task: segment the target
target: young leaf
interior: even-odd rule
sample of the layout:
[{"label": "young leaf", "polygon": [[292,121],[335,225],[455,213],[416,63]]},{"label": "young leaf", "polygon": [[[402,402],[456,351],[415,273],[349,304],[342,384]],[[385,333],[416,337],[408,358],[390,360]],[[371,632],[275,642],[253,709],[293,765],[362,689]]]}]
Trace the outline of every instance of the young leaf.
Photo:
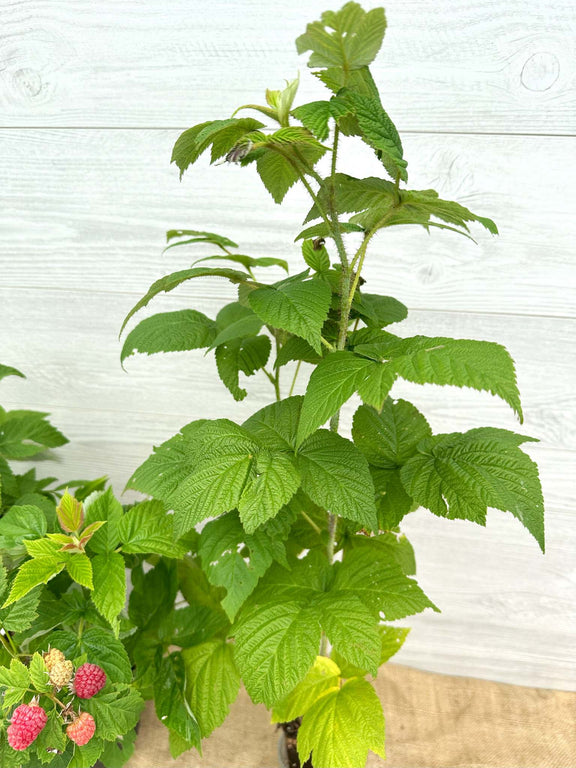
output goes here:
[{"label": "young leaf", "polygon": [[66,562],[66,569],[73,580],[79,584],[91,590],[93,589],[93,581],[92,564],[90,559],[87,555],[78,553],[71,556]]},{"label": "young leaf", "polygon": [[314,664],[305,677],[290,693],[273,707],[272,714],[272,723],[288,722],[304,715],[319,698],[330,689],[338,686],[340,679],[340,670],[338,666],[332,659],[322,656],[317,656]]},{"label": "young leaf", "polygon": [[3,706],[4,710],[8,709],[17,704],[24,698],[30,685],[30,674],[29,670],[19,659],[13,658],[10,663],[10,667],[0,667],[0,687],[6,688],[3,695]]},{"label": "young leaf", "polygon": [[182,650],[182,655],[186,672],[186,698],[199,723],[202,739],[208,736],[223,723],[228,714],[231,704],[236,700],[240,687],[240,677],[234,662],[233,645],[222,640],[214,640]]},{"label": "young leaf", "polygon": [[348,2],[338,12],[328,11],[322,13],[321,20],[307,25],[306,32],[296,39],[296,46],[299,54],[311,50],[308,66],[312,68],[320,67],[324,68],[333,67],[340,69],[347,73],[360,67],[368,65],[373,61],[381,47],[386,28],[386,21],[384,8],[376,8],[366,13],[357,2]]},{"label": "young leaf", "polygon": [[228,261],[234,263],[239,263],[249,271],[253,268],[262,267],[280,266],[284,271],[289,272],[288,264],[285,260],[273,257],[268,257],[254,258],[250,256],[242,254],[233,254],[225,253],[217,255],[209,256],[198,259],[194,262],[192,266],[208,261],[216,260],[223,261]]},{"label": "young leaf", "polygon": [[536,464],[519,448],[520,444],[535,439],[503,430],[486,427],[462,433],[440,434],[422,441],[418,446],[418,453],[406,462],[401,471],[401,479],[407,491],[417,502],[437,515],[450,518],[467,519],[485,526],[488,507],[511,512],[534,537],[544,552],[545,546],[543,497]]},{"label": "young leaf", "polygon": [[295,281],[285,282],[253,291],[249,295],[249,303],[258,316],[267,324],[287,331],[303,338],[319,353],[321,352],[321,330],[330,308],[331,294],[329,287],[321,280],[309,280],[305,282]]},{"label": "young leaf", "polygon": [[240,119],[230,118],[232,119],[210,121],[194,126],[181,134],[174,145],[171,162],[175,163],[180,170],[180,179],[188,167],[195,162],[200,156],[211,144],[216,144],[212,154],[212,162],[223,155],[246,134],[263,127],[262,123],[252,118],[244,118]]},{"label": "young leaf", "polygon": [[367,545],[347,552],[342,563],[336,564],[336,575],[330,592],[356,595],[376,617],[382,615],[386,621],[393,621],[422,611],[429,606],[438,612],[436,607],[423,592],[416,581],[406,576],[398,564],[392,562],[378,546],[371,547]]},{"label": "young leaf", "polygon": [[317,101],[308,103],[300,106],[292,111],[292,115],[297,119],[321,141],[325,141],[329,135],[329,122],[331,118],[337,120],[350,112],[349,107],[337,98],[333,98],[329,101]]},{"label": "young leaf", "polygon": [[118,626],[118,617],[124,608],[126,600],[126,587],[125,564],[122,555],[117,552],[110,552],[103,554],[98,554],[92,559],[94,588],[92,599],[98,611],[111,625],[115,630]]},{"label": "young leaf", "polygon": [[210,346],[215,336],[215,323],[202,313],[194,310],[182,310],[157,314],[143,320],[129,333],[124,343],[121,354],[121,362],[136,352],[147,355],[196,349]]},{"label": "young leaf", "polygon": [[[238,245],[227,237],[213,233],[204,231],[178,229],[174,230],[170,230],[166,232],[166,239],[169,244],[174,239],[179,241],[168,245],[165,251],[173,247],[181,245],[187,245],[197,243],[206,243],[215,245],[223,249],[230,248],[238,248]],[[186,240],[182,241],[183,236]]]},{"label": "young leaf", "polygon": [[305,261],[308,265],[317,272],[324,272],[330,269],[330,259],[327,251],[324,245],[312,240],[305,240],[302,244],[302,254]]},{"label": "young leaf", "polygon": [[373,485],[366,460],[351,442],[336,434],[325,430],[317,430],[301,446],[298,455],[298,466],[300,470],[303,490],[316,504],[348,519],[353,520],[372,530],[377,527]]},{"label": "young leaf", "polygon": [[[332,231],[325,222],[321,222],[321,223],[314,225],[303,230],[296,236],[295,241],[302,239],[323,238],[333,238],[333,234]],[[340,221],[339,225],[341,232],[345,233],[356,232],[363,232],[364,228],[358,224],[351,222],[344,222]]]},{"label": "young leaf", "polygon": [[372,686],[365,679],[353,678],[340,687],[336,686],[328,690],[305,714],[298,732],[298,752],[302,764],[312,755],[313,764],[322,768],[328,766],[338,766],[338,768],[355,768],[365,765],[370,749],[384,759],[384,718],[381,704]]},{"label": "young leaf", "polygon": [[235,660],[248,692],[255,703],[263,702],[269,708],[281,699],[303,679],[316,657],[321,635],[320,627],[314,611],[295,602],[270,603],[248,612],[240,618],[235,635]]},{"label": "young leaf", "polygon": [[84,522],[83,504],[66,491],[63,495],[56,509],[58,520],[62,529],[68,533],[78,531]]},{"label": "young leaf", "polygon": [[349,351],[337,351],[327,355],[318,365],[311,374],[303,402],[297,440],[298,445],[316,429],[321,426],[338,411],[341,407],[354,393],[365,376],[368,369],[372,367],[372,362]]},{"label": "young leaf", "polygon": [[94,532],[87,545],[89,551],[100,553],[104,553],[112,551],[116,548],[120,540],[118,534],[118,525],[123,514],[122,506],[114,496],[112,489],[108,488],[108,490],[91,495],[85,505],[85,509],[87,528],[97,522],[106,521],[106,524]]},{"label": "young leaf", "polygon": [[63,560],[53,557],[41,557],[26,561],[21,565],[13,582],[9,596],[2,607],[5,608],[23,597],[40,584],[47,584],[49,580],[53,578],[64,569],[65,563]]},{"label": "young leaf", "polygon": [[0,550],[9,550],[22,545],[25,540],[40,538],[46,534],[47,528],[46,517],[40,508],[30,505],[14,505],[0,519]]}]

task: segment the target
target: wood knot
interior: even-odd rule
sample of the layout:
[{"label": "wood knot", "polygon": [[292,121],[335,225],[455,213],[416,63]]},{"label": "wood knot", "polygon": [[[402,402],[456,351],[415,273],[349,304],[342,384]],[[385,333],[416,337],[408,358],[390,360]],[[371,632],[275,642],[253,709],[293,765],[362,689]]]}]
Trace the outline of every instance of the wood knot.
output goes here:
[{"label": "wood knot", "polygon": [[555,83],[558,79],[560,72],[560,62],[555,54],[548,52],[537,52],[531,56],[525,63],[522,69],[521,76],[521,83],[527,89],[534,92],[543,92],[549,90]]},{"label": "wood knot", "polygon": [[29,68],[22,68],[13,73],[13,84],[18,91],[29,98],[34,98],[39,95],[42,90],[43,85],[40,73],[36,70]]}]

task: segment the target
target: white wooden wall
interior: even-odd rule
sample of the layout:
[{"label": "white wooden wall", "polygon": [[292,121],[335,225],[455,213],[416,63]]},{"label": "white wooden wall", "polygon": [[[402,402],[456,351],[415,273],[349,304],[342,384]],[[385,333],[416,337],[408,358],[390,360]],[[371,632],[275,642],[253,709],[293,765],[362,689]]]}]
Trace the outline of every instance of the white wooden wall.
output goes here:
[{"label": "white wooden wall", "polygon": [[[0,393],[3,405],[47,410],[72,441],[41,468],[64,477],[110,474],[117,492],[150,449],[197,416],[243,418],[271,397],[265,378],[253,380],[252,395],[238,407],[215,378],[214,362],[200,353],[128,360],[126,373],[120,368],[118,333],[124,315],[156,277],[189,264],[190,253],[161,256],[165,229],[181,227],[218,231],[241,243],[244,253],[287,257],[295,267],[299,251],[292,241],[307,205],[304,195],[291,191],[283,208],[276,208],[249,168],[199,166],[180,183],[169,153],[179,131],[203,120],[228,116],[238,104],[263,100],[263,91],[307,70],[292,42],[330,4],[325,0],[291,3],[263,0],[0,0],[0,361],[24,369],[29,381],[6,380]],[[511,516],[491,512],[487,529],[416,512],[404,526],[418,553],[420,583],[444,611],[411,619],[414,632],[398,660],[422,668],[524,684],[576,690],[575,642],[576,530],[576,353],[576,174],[576,8],[570,0],[388,0],[388,39],[374,69],[386,106],[402,133],[414,188],[431,187],[495,219],[502,230],[499,239],[478,232],[478,247],[456,236],[399,229],[379,235],[367,269],[370,289],[398,296],[412,311],[403,331],[502,341],[516,360],[526,416],[525,432],[542,440],[528,450],[539,463],[547,504],[547,555],[540,555],[536,544]],[[396,389],[423,409],[438,432],[488,424],[518,429],[506,406],[487,394],[403,385]],[[212,315],[233,290],[218,280],[192,283],[156,302],[154,311],[193,306]],[[369,152],[354,150],[345,170],[360,175],[375,172]],[[300,100],[319,97],[320,85],[305,75]]]}]

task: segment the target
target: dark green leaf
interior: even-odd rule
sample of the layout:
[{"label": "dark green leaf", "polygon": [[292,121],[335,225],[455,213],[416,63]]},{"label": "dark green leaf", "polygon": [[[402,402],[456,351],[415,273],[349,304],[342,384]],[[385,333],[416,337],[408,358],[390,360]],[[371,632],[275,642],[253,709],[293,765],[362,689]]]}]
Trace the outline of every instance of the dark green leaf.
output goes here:
[{"label": "dark green leaf", "polygon": [[121,356],[122,362],[128,357],[136,352],[149,355],[153,354],[180,351],[186,351],[210,346],[215,336],[215,323],[203,314],[194,310],[181,310],[172,312],[160,313],[145,319],[138,324],[128,335],[122,349]]}]

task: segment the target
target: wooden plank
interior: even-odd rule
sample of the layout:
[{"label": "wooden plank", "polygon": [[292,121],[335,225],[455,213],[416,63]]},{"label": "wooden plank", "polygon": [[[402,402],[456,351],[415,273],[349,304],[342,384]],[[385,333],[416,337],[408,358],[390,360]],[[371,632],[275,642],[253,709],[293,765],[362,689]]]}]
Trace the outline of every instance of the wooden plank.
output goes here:
[{"label": "wooden plank", "polygon": [[[206,159],[179,183],[176,169],[168,164],[175,131],[17,130],[0,132],[0,195],[0,253],[2,257],[2,286],[114,291],[125,312],[159,275],[185,266],[211,250],[173,251],[161,256],[166,228],[190,227],[222,232],[237,241],[245,253],[285,257],[297,269],[300,248],[292,242],[309,205],[305,191],[292,190],[281,208],[274,205],[252,168],[226,167],[210,168]],[[500,238],[475,229],[478,245],[454,234],[400,226],[378,235],[366,264],[367,288],[393,294],[413,308],[422,309],[575,316],[573,251],[576,238],[576,179],[567,160],[576,152],[576,140],[567,138],[446,136],[410,136],[405,143],[415,189],[436,186],[444,197],[461,201],[479,213],[495,217],[501,229]],[[351,142],[352,153],[341,169],[359,176],[383,172],[369,151]],[[222,281],[180,287],[182,296],[216,298],[223,287]]]},{"label": "wooden plank", "polygon": [[[241,103],[262,101],[266,87],[276,88],[305,67],[306,58],[297,56],[293,40],[331,4],[323,0],[282,6],[281,21],[274,0],[239,0],[233,4],[220,0],[208,3],[186,0],[119,0],[97,3],[80,3],[69,0],[3,0],[0,81],[1,126],[186,126],[207,119],[226,117]],[[389,27],[384,49],[373,68],[384,93],[386,107],[402,129],[452,132],[573,133],[576,9],[571,0],[520,0],[508,5],[492,0],[480,3],[416,0],[387,0],[386,5]],[[323,92],[310,76],[300,95],[304,101]],[[362,4],[368,8],[381,4],[371,0]]]}]

